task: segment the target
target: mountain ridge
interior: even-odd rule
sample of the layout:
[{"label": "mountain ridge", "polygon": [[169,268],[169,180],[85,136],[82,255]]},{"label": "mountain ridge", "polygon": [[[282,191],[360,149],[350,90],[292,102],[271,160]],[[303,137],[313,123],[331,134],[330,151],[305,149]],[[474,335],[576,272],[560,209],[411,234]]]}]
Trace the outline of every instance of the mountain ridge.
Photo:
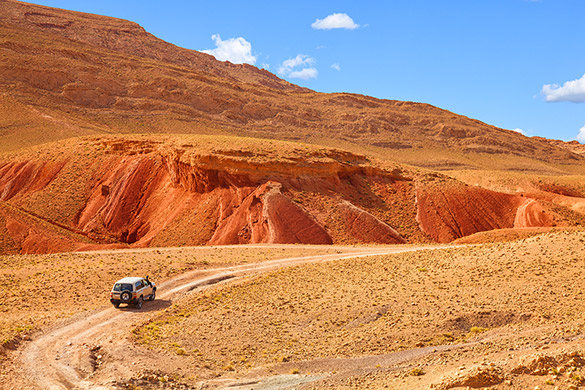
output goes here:
[{"label": "mountain ridge", "polygon": [[[0,100],[13,99],[24,106],[21,116],[31,123],[47,122],[47,116],[67,124],[55,133],[54,139],[103,133],[155,133],[228,134],[296,141],[373,151],[379,155],[406,156],[402,162],[417,165],[417,158],[408,158],[409,153],[433,148],[445,151],[454,151],[463,155],[438,164],[466,164],[462,160],[475,161],[464,155],[509,155],[560,164],[585,163],[584,156],[537,138],[531,138],[423,103],[404,102],[346,93],[320,93],[294,85],[266,71],[247,64],[239,65],[217,61],[210,55],[178,47],[154,37],[137,24],[123,20],[5,0],[0,3],[0,25],[4,38],[0,43],[2,71],[0,75]],[[48,134],[32,128],[30,138],[23,145],[46,142]],[[0,137],[14,150],[19,145],[16,134],[5,134]],[[15,126],[15,120],[5,119],[0,125],[7,129]]]}]

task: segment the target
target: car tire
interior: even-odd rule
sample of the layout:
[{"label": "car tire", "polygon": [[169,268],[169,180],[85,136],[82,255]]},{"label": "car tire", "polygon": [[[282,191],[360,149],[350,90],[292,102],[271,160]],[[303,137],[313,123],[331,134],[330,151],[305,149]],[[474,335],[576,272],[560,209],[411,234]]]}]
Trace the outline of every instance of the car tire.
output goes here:
[{"label": "car tire", "polygon": [[113,303],[113,305],[115,308],[119,308],[120,307],[120,303]]},{"label": "car tire", "polygon": [[137,309],[141,309],[143,304],[143,298],[144,297],[140,296],[137,301],[135,305]]},{"label": "car tire", "polygon": [[124,303],[129,303],[132,297],[132,295],[130,291],[123,291],[120,295],[120,300]]},{"label": "car tire", "polygon": [[152,293],[149,298],[150,301],[154,301],[156,296],[156,289],[153,289]]}]

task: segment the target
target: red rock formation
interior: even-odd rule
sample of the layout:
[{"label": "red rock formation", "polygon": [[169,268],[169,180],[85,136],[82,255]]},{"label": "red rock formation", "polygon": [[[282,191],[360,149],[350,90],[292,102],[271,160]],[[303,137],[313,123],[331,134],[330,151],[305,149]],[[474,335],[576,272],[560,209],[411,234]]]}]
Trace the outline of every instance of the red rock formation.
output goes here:
[{"label": "red rock formation", "polygon": [[4,201],[8,200],[18,193],[34,192],[43,188],[51,181],[52,181],[62,168],[65,162],[22,161],[17,163],[0,163],[0,201]]},{"label": "red rock formation", "polygon": [[519,196],[505,194],[487,190],[479,187],[473,187],[454,182],[430,181],[432,182],[422,182],[417,189],[418,218],[422,230],[438,242],[449,242],[458,238],[482,231],[514,227],[517,208],[525,201]]},{"label": "red rock formation", "polygon": [[359,208],[347,201],[342,201],[338,206],[345,220],[348,232],[359,242],[369,242],[383,244],[402,244],[407,242],[397,231],[368,212]]},{"label": "red rock formation", "polygon": [[[395,244],[410,241],[426,241],[425,234],[438,242],[446,242],[481,231],[515,227],[549,226],[563,222],[563,216],[553,212],[540,201],[468,186],[439,175],[422,177],[413,182],[397,170],[389,171],[371,165],[364,157],[337,150],[309,147],[286,149],[292,146],[285,143],[277,145],[282,151],[271,151],[261,142],[247,149],[234,150],[208,145],[195,138],[199,145],[183,144],[163,139],[144,140],[110,137],[101,137],[68,144],[67,148],[82,150],[100,160],[99,164],[89,162],[77,151],[68,152],[57,147],[36,161],[28,157],[0,163],[0,185],[5,205],[0,224],[0,230],[5,231],[0,250],[7,252],[20,251],[24,253],[94,248],[100,245],[121,246],[281,243],[329,244],[337,242]],[[68,197],[54,197],[54,182],[69,183],[80,181],[87,184],[70,187]],[[54,207],[78,207],[65,213],[51,213]],[[415,208],[418,212],[419,233],[414,232]],[[71,215],[71,220],[51,220],[51,216]],[[68,202],[69,197],[85,200],[80,202]],[[88,170],[71,170],[79,166]]]},{"label": "red rock formation", "polygon": [[523,203],[518,207],[514,222],[513,227],[518,228],[543,227],[548,227],[553,226],[553,214],[535,199],[525,199]]},{"label": "red rock formation", "polygon": [[14,254],[18,253],[27,254],[38,254],[71,251],[75,250],[80,246],[91,241],[82,236],[58,227],[43,220],[27,214],[13,207],[8,205],[4,202],[0,202],[0,249],[2,254]]}]

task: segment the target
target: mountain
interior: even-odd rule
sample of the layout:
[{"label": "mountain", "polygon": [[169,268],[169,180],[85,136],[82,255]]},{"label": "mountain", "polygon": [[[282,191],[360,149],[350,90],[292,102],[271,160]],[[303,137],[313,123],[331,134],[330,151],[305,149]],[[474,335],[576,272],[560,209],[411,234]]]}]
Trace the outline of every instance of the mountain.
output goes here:
[{"label": "mountain", "polygon": [[39,253],[107,247],[263,243],[359,244],[363,243],[450,242],[482,231],[584,225],[585,190],[580,183],[585,167],[584,155],[578,145],[525,136],[425,104],[387,100],[347,93],[325,94],[302,88],[255,67],[216,61],[212,56],[166,43],[129,21],[4,0],[0,4],[0,253]]},{"label": "mountain", "polygon": [[[583,163],[583,156],[536,138],[529,138],[515,132],[498,128],[427,104],[386,100],[348,93],[324,94],[296,86],[266,71],[246,64],[240,65],[217,61],[210,55],[178,47],[154,37],[137,24],[123,20],[5,0],[0,2],[0,97],[0,108],[12,113],[0,121],[4,130],[0,138],[4,150],[14,150],[20,147],[80,135],[123,133],[233,134],[263,138],[284,139],[370,151],[383,156],[395,156],[407,163],[441,169],[457,166],[490,166],[489,161],[476,160],[469,155],[479,155],[488,160],[494,156],[517,157],[557,164]],[[436,148],[438,157],[429,161],[420,161],[418,152]],[[517,165],[512,161],[504,164],[508,168]]]}]

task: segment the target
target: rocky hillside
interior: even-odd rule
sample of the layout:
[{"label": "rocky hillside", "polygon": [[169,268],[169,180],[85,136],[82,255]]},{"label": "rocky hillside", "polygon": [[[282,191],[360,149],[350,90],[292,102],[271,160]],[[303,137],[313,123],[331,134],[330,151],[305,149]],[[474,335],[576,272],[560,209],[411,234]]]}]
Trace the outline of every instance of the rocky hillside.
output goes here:
[{"label": "rocky hillside", "polygon": [[373,161],[364,156],[340,150],[280,141],[211,136],[109,136],[77,138],[4,155],[0,162],[0,253],[39,253],[107,247],[266,243],[345,244],[368,243],[447,242],[482,231],[515,227],[554,226],[573,226],[585,223],[585,217],[572,209],[570,204],[560,205],[567,198],[583,203],[583,198],[563,196],[543,191],[531,195],[502,193],[468,185],[438,174],[430,174],[388,163]]},{"label": "rocky hillside", "polygon": [[[216,61],[213,57],[164,42],[129,21],[4,0],[0,2],[0,236],[0,253],[38,253],[109,247],[265,243],[349,244],[367,243],[448,242],[480,232],[501,229],[584,225],[585,200],[578,175],[585,173],[585,160],[578,145],[527,137],[422,103],[391,101],[347,93],[326,94],[299,87],[255,67]],[[504,171],[575,176],[570,180],[524,178],[527,187],[497,185]],[[430,170],[451,170],[452,179]],[[488,176],[474,173],[477,168],[491,170]],[[488,185],[478,186],[477,177],[487,179]]]},{"label": "rocky hillside", "polygon": [[[0,1],[0,108],[10,114],[0,117],[2,150],[7,150],[73,136],[118,133],[191,133],[244,135],[262,138],[285,139],[340,147],[363,153],[364,151],[434,169],[447,169],[468,166],[494,167],[500,164],[507,170],[531,164],[536,161],[559,164],[584,164],[582,155],[540,139],[530,138],[425,104],[385,100],[347,93],[324,94],[295,86],[266,71],[250,66],[217,61],[209,55],[181,48],[156,38],[134,23],[123,20],[56,9],[8,0]],[[429,149],[435,153],[432,159],[427,159]],[[489,156],[497,156],[498,164]]]}]

